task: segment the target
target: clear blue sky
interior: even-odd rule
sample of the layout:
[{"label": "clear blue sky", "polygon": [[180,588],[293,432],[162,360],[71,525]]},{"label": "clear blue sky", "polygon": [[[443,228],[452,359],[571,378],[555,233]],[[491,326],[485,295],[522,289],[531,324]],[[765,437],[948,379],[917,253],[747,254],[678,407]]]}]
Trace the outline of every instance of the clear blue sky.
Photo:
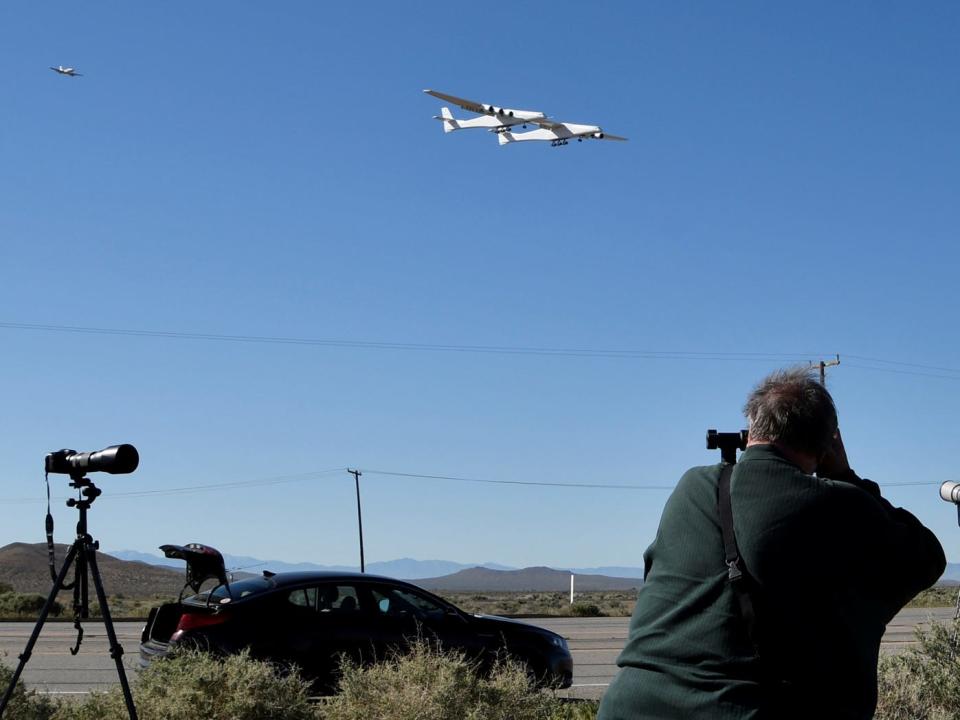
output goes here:
[{"label": "clear blue sky", "polygon": [[[204,541],[230,553],[328,564],[357,561],[353,479],[343,471],[268,485],[272,478],[346,467],[494,480],[672,486],[686,467],[718,460],[703,447],[706,428],[739,429],[742,400],[755,382],[775,366],[842,356],[830,375],[852,464],[860,473],[890,486],[885,494],[934,527],[952,561],[960,561],[960,534],[954,509],[938,499],[937,484],[960,478],[956,465],[960,351],[957,332],[960,193],[960,7],[955,3],[633,3],[115,3],[9,2],[0,6],[3,111],[0,132],[0,322],[127,330],[438,345],[566,348],[680,353],[660,358],[474,353],[88,334],[0,327],[3,431],[0,435],[0,542],[43,541],[43,457],[49,450],[135,443],[143,459],[135,475],[95,477],[105,492],[90,519],[105,548],[151,550],[166,542]],[[367,561],[410,557],[552,566],[640,565],[668,491],[584,489],[470,483],[367,474],[362,479]],[[631,142],[502,146],[482,130],[444,135],[423,87],[601,126]],[[74,513],[63,506],[68,479],[52,477],[59,541],[73,537]],[[251,485],[192,493],[129,497],[125,493],[235,482]],[[85,77],[61,78],[47,67],[75,65]]]}]

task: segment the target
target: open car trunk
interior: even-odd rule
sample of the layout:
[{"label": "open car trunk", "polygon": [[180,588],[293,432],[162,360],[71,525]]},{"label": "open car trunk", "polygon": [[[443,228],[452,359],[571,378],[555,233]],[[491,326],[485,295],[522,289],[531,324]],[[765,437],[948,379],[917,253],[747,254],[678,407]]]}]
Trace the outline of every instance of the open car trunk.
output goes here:
[{"label": "open car trunk", "polygon": [[168,558],[183,559],[186,563],[185,585],[177,602],[164,604],[151,610],[141,635],[141,667],[146,667],[153,659],[166,655],[170,648],[171,640],[176,632],[184,628],[185,615],[200,616],[209,616],[216,613],[216,609],[193,603],[186,605],[183,601],[183,593],[189,588],[195,593],[199,593],[201,585],[208,580],[215,580],[219,586],[229,587],[222,554],[214,548],[196,543],[184,545],[164,545],[160,548]]}]

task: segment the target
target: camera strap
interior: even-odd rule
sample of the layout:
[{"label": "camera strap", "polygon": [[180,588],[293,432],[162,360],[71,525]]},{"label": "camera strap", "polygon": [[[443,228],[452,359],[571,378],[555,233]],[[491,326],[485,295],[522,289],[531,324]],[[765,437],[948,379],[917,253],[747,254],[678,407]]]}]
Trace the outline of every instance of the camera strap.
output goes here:
[{"label": "camera strap", "polygon": [[49,571],[55,584],[57,580],[57,572],[55,566],[54,527],[54,520],[51,511],[51,501],[49,479],[49,474],[45,472],[45,477],[47,501],[47,512],[45,522],[46,539],[47,545]]},{"label": "camera strap", "polygon": [[[54,519],[51,512],[51,500],[49,480],[49,473],[45,473],[45,477],[47,501],[47,511],[45,521],[45,528],[48,557],[48,565],[52,580],[56,584],[58,576],[58,571],[56,570],[54,536]],[[76,581],[73,583],[61,585],[62,589],[72,589]]]},{"label": "camera strap", "polygon": [[753,599],[750,594],[750,586],[753,582],[742,562],[734,530],[732,505],[730,491],[730,482],[735,465],[724,462],[722,467],[718,485],[718,508],[729,582],[737,599],[741,614],[746,624],[748,635],[758,656],[760,652],[759,635],[757,620]]}]

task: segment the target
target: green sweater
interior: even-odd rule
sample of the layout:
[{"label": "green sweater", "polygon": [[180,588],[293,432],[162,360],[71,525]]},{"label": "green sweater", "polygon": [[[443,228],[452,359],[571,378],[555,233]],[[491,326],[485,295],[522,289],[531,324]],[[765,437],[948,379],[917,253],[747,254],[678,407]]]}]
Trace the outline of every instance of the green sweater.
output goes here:
[{"label": "green sweater", "polygon": [[886,624],[914,594],[934,583],[946,567],[943,551],[936,537],[907,511],[890,506],[874,483],[851,476],[839,482],[805,474],[769,445],[757,445],[743,452],[730,481],[736,537],[744,564],[756,584],[753,594],[760,624],[760,659],[754,651],[727,575],[717,505],[720,465],[689,469],[666,503],[655,540],[645,553],[645,583],[638,596],[626,645],[617,661],[621,669],[604,696],[597,720],[715,720],[854,719],[871,718],[876,707],[876,670],[880,643]]}]

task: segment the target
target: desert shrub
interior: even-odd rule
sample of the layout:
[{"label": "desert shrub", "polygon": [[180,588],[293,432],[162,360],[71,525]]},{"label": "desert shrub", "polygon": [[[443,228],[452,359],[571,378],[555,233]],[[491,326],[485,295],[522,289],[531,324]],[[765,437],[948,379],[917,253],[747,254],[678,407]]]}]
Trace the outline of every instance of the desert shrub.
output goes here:
[{"label": "desert shrub", "polygon": [[[40,594],[11,592],[0,593],[0,616],[13,618],[32,617],[37,617],[46,601],[46,597]],[[50,612],[50,616],[59,616],[62,612],[63,607],[58,601],[54,601]]]},{"label": "desert shrub", "polygon": [[[4,714],[5,720],[48,720],[53,717],[58,705],[48,698],[37,694],[33,690],[28,691],[24,687],[22,681],[18,681]],[[0,697],[6,691],[13,676],[13,670],[4,664],[0,664]]]},{"label": "desert shrub", "polygon": [[882,657],[878,674],[878,705],[875,719],[880,720],[949,720],[960,717],[960,623],[955,621],[948,624],[935,623],[926,631],[917,631],[918,646],[897,655]]},{"label": "desert shrub", "polygon": [[577,617],[599,617],[603,615],[603,613],[598,605],[590,603],[575,603],[570,606],[570,614]]},{"label": "desert shrub", "polygon": [[959,588],[955,586],[935,585],[933,587],[923,590],[908,603],[907,607],[919,608],[942,607],[951,607],[956,604],[958,591]]},{"label": "desert shrub", "polygon": [[532,690],[524,667],[511,662],[501,662],[488,674],[477,674],[475,666],[461,655],[438,650],[421,641],[408,654],[394,656],[376,665],[365,667],[345,663],[341,669],[340,693],[319,709],[321,720],[564,720],[577,717],[564,714],[566,710],[554,695]]},{"label": "desert shrub", "polygon": [[[193,720],[198,717],[207,720],[265,720],[269,719],[304,720],[316,718],[316,709],[309,703],[307,683],[294,674],[280,674],[272,664],[250,658],[247,653],[218,657],[196,652],[182,651],[167,659],[156,661],[141,673],[133,689],[135,703],[139,720]],[[63,703],[55,720],[123,720],[128,717],[122,693],[119,687],[105,693],[93,694],[83,703]]]},{"label": "desert shrub", "polygon": [[[570,616],[569,592],[546,592],[528,593],[506,592],[492,592],[487,594],[471,593],[443,593],[445,598],[467,612],[497,615],[508,615],[520,613],[529,616]],[[632,612],[636,597],[636,591],[608,591],[604,592],[586,591],[577,593],[578,602],[592,604],[600,608],[601,616],[629,616]]]},{"label": "desert shrub", "polygon": [[599,707],[599,701],[569,700],[558,706],[549,720],[596,720]]}]

